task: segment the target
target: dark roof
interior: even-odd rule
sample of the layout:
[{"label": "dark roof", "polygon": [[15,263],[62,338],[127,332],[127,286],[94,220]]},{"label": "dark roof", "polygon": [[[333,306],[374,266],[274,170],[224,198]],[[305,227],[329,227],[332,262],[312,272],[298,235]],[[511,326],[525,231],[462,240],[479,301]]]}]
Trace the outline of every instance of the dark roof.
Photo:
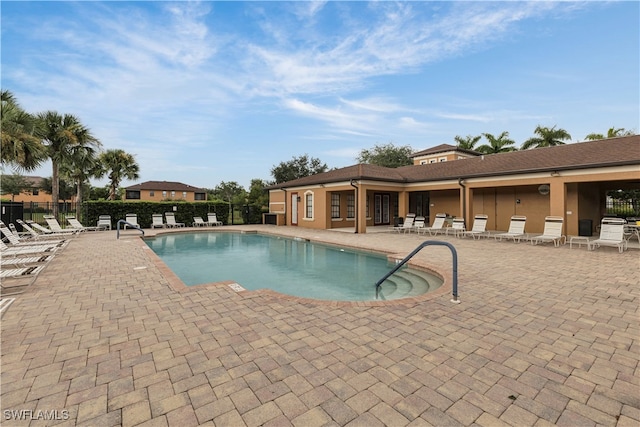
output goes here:
[{"label": "dark roof", "polygon": [[454,151],[476,156],[482,154],[476,151],[465,149],[460,147],[448,144],[442,144],[437,146],[414,153],[409,157],[413,158],[421,156],[431,155],[445,152]]},{"label": "dark roof", "polygon": [[184,191],[201,193],[206,192],[206,190],[185,184],[179,182],[163,181],[149,181],[127,187],[126,186],[126,190],[131,190],[135,191],[144,190],[171,191],[177,191],[182,192]]},{"label": "dark roof", "polygon": [[425,165],[412,165],[393,169],[374,165],[360,164],[330,171],[271,186],[270,189],[284,188],[361,179],[391,182],[425,182],[478,177],[549,171],[575,170],[618,165],[638,165],[640,178],[640,135],[568,144],[553,147],[539,148],[496,154],[484,155],[459,161],[443,162]]}]

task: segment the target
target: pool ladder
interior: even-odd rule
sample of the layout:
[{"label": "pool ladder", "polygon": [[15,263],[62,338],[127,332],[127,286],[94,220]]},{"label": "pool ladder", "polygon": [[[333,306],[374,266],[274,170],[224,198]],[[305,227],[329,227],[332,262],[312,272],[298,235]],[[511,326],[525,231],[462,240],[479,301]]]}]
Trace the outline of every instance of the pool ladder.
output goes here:
[{"label": "pool ladder", "polygon": [[435,245],[442,246],[446,246],[451,250],[453,261],[453,275],[452,298],[451,302],[456,303],[460,303],[458,292],[457,267],[457,252],[454,246],[446,241],[425,241],[417,247],[409,254],[404,259],[399,262],[375,284],[376,288],[376,299],[378,299],[380,288],[383,282],[396,272],[414,256],[425,247]]},{"label": "pool ladder", "polygon": [[117,239],[119,239],[120,232],[120,228],[121,224],[123,224],[132,228],[139,230],[142,234],[144,237],[144,230],[138,226],[130,223],[126,221],[121,219],[122,220],[118,220],[117,225]]}]

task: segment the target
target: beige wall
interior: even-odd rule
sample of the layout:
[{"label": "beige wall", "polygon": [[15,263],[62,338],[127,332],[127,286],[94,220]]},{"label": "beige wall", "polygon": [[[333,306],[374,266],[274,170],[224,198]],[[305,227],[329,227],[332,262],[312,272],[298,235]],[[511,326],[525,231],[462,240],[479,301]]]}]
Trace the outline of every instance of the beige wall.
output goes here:
[{"label": "beige wall", "polygon": [[452,216],[461,216],[460,203],[460,192],[457,188],[456,190],[450,190],[430,191],[429,222],[431,226],[437,213],[446,213]]},{"label": "beige wall", "polygon": [[[127,201],[165,201],[169,200],[178,201],[185,201],[192,202],[196,201],[195,198],[195,193],[191,191],[187,191],[185,197],[182,191],[175,191],[175,195],[172,196],[172,191],[166,191],[166,195],[163,197],[163,190],[140,190],[140,199],[124,199]],[[196,200],[199,201],[207,201],[205,200]],[[153,191],[153,195],[151,194]]]}]

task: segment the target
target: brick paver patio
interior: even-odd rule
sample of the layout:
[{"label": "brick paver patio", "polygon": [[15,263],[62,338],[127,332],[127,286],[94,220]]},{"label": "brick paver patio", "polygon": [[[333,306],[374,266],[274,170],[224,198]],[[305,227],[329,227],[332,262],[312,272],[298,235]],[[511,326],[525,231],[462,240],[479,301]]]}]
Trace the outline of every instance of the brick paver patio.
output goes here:
[{"label": "brick paver patio", "polygon": [[[132,230],[124,233],[118,241],[114,231],[87,233],[73,240],[2,315],[1,401],[3,426],[77,425],[82,426],[301,426],[347,425],[351,426],[460,425],[492,426],[640,426],[640,316],[640,252],[634,248],[620,255],[615,248],[602,248],[594,252],[573,248],[437,237],[455,244],[459,257],[460,304],[450,303],[451,253],[444,247],[428,247],[415,258],[418,264],[435,268],[448,278],[448,290],[417,300],[384,304],[332,304],[283,297],[269,291],[237,292],[224,283],[183,289]],[[249,226],[238,229],[253,229],[405,255],[427,237],[386,233],[352,234],[287,227]]]}]

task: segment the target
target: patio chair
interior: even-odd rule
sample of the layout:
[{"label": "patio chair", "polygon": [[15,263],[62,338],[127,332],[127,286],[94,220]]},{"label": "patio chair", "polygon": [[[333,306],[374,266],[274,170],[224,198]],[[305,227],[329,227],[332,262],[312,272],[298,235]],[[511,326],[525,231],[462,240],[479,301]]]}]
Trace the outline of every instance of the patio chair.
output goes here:
[{"label": "patio chair", "polygon": [[616,218],[603,218],[601,222],[600,235],[598,239],[588,242],[588,250],[594,250],[601,246],[608,246],[617,247],[620,254],[627,249],[627,241],[624,236],[624,227],[626,223],[625,219]]},{"label": "patio chair", "polygon": [[203,218],[199,216],[195,216],[194,218],[193,216],[194,221],[192,225],[194,227],[204,227],[210,225],[202,219]]},{"label": "patio chair", "polygon": [[441,232],[445,232],[445,222],[448,216],[444,213],[437,213],[434,220],[433,224],[429,227],[425,227],[418,232],[423,231],[426,235],[427,231],[431,236],[436,235]]},{"label": "patio chair", "polygon": [[213,226],[222,226],[223,224],[222,222],[217,219],[217,214],[215,213],[209,213],[207,214],[208,218],[208,223]]},{"label": "patio chair", "polygon": [[44,215],[43,217],[47,223],[51,231],[55,233],[67,233],[70,235],[76,235],[80,231],[74,228],[70,229],[63,229],[58,222],[56,218],[52,215]]},{"label": "patio chair", "polygon": [[418,234],[421,233],[419,232],[425,228],[426,217],[422,216],[417,216],[415,219],[413,226],[412,226],[410,231],[414,231]]},{"label": "patio chair", "polygon": [[166,212],[165,215],[166,223],[167,227],[171,228],[184,227],[185,225],[184,223],[180,223],[176,222],[174,213],[172,212]]},{"label": "patio chair", "polygon": [[487,236],[486,226],[487,224],[488,216],[484,214],[478,214],[474,216],[474,222],[471,230],[467,231],[464,231],[459,234],[459,237],[464,237],[471,236],[475,239],[483,236]]},{"label": "patio chair", "polygon": [[52,241],[46,242],[38,242],[30,240],[24,240],[20,238],[20,236],[13,233],[11,231],[4,223],[5,222],[0,221],[0,234],[4,235],[5,237],[11,245],[10,247],[29,246],[34,247],[53,246],[62,247],[66,242],[66,240]]},{"label": "patio chair", "polygon": [[79,232],[90,231],[95,231],[97,227],[86,227],[81,224],[75,217],[76,216],[68,216],[66,217],[67,221],[72,228],[81,231]]},{"label": "patio chair", "polygon": [[30,225],[20,219],[16,219],[17,223],[22,226],[23,230],[30,234],[32,241],[40,241],[52,239],[60,240],[69,236],[62,233],[54,233],[49,231],[48,233],[42,232],[38,232]]},{"label": "patio chair", "polygon": [[63,246],[51,245],[33,245],[7,246],[4,242],[0,240],[0,253],[3,259],[6,257],[13,257],[29,255],[40,254],[52,254],[58,250]]},{"label": "patio chair", "polygon": [[50,261],[54,257],[51,255],[42,255],[30,254],[33,256],[11,257],[4,257],[0,260],[0,264],[3,268],[9,266],[11,268],[24,267],[35,264],[43,264]]},{"label": "patio chair", "polygon": [[163,216],[162,214],[152,214],[152,226],[151,224],[152,229],[157,227],[160,228],[166,228],[166,224],[164,223]]},{"label": "patio chair", "polygon": [[3,269],[0,272],[2,295],[12,295],[23,292],[25,287],[30,286],[35,280],[38,274],[42,271],[46,264],[32,266],[15,268]]},{"label": "patio chair", "polygon": [[525,232],[526,216],[515,215],[511,217],[509,229],[506,233],[498,233],[493,235],[496,241],[504,239],[511,239],[515,242],[520,242],[521,239],[526,236]]},{"label": "patio chair", "polygon": [[445,234],[447,235],[451,234],[455,236],[455,237],[459,237],[465,230],[465,223],[464,218],[458,217],[457,217],[452,220],[452,224],[451,227],[445,228]]},{"label": "patio chair", "polygon": [[128,227],[132,228],[136,227],[141,228],[138,223],[137,218],[137,214],[126,214],[125,217],[125,223],[123,224],[125,231]]},{"label": "patio chair", "polygon": [[561,244],[566,243],[566,236],[562,235],[563,227],[563,218],[556,216],[545,216],[545,222],[544,229],[542,235],[535,236],[531,237],[531,244],[536,245],[539,243],[552,242],[556,248]]},{"label": "patio chair", "polygon": [[100,215],[98,220],[96,229],[102,231],[107,230],[111,230],[112,228],[111,216],[109,215]]},{"label": "patio chair", "polygon": [[414,224],[415,217],[416,217],[414,213],[410,213],[408,214],[407,214],[402,225],[394,226],[390,227],[390,231],[395,231],[399,233],[401,232],[405,232],[410,231]]}]

